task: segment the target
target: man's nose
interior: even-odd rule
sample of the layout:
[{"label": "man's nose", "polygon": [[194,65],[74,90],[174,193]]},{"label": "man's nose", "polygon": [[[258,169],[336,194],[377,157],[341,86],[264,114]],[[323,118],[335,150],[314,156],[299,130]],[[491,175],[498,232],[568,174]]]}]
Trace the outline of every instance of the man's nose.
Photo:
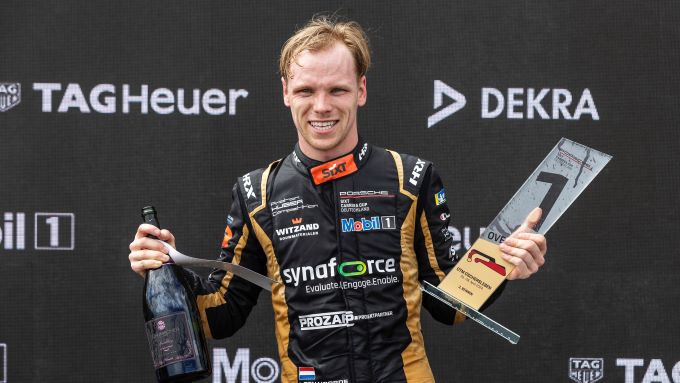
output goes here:
[{"label": "man's nose", "polygon": [[314,111],[317,113],[325,113],[330,112],[331,108],[331,105],[329,95],[328,95],[324,93],[317,93],[314,102]]}]

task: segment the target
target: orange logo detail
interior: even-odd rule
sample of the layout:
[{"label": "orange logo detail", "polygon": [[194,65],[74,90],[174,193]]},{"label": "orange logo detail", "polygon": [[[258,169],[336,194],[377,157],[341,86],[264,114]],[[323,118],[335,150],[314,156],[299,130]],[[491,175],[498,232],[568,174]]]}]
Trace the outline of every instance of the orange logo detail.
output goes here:
[{"label": "orange logo detail", "polygon": [[317,166],[311,169],[311,174],[315,184],[316,185],[335,179],[339,178],[352,173],[358,170],[352,153],[347,155]]},{"label": "orange logo detail", "polygon": [[227,226],[225,230],[224,236],[221,247],[224,248],[228,247],[229,240],[233,237],[233,234],[229,226]]},{"label": "orange logo detail", "polygon": [[296,225],[301,223],[302,222],[302,218],[293,218],[292,217],[291,222]]}]

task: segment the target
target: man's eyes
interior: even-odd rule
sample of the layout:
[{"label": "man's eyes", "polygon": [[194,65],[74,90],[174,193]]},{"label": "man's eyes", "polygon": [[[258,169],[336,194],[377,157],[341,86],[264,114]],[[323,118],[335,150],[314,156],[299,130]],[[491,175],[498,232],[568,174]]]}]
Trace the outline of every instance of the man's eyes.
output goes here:
[{"label": "man's eyes", "polygon": [[[314,91],[310,88],[302,88],[297,90],[294,92],[301,95],[311,95]],[[344,88],[335,88],[331,89],[330,93],[336,95],[340,95],[346,93],[348,90]]]}]

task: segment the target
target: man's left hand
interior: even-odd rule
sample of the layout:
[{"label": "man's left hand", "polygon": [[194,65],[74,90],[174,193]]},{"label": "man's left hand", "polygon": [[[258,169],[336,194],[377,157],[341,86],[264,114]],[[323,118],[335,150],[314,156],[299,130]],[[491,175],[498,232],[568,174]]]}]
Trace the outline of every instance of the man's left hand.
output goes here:
[{"label": "man's left hand", "polygon": [[542,210],[537,207],[529,213],[522,225],[509,237],[500,245],[502,256],[506,261],[515,265],[514,269],[507,277],[508,280],[521,279],[526,279],[538,271],[540,267],[544,265],[547,248],[547,242],[545,236],[538,234],[533,231],[533,227],[538,223],[542,215]]}]

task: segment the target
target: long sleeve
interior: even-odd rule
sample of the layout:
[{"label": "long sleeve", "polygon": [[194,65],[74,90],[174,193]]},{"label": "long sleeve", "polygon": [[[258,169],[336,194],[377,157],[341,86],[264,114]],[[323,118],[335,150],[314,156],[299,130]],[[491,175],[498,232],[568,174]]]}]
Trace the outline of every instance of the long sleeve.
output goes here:
[{"label": "long sleeve", "polygon": [[[458,261],[460,257],[452,247],[452,236],[448,229],[451,214],[447,202],[445,189],[440,177],[434,166],[430,166],[425,176],[419,197],[417,211],[419,222],[416,226],[415,245],[419,268],[419,277],[421,281],[426,281],[437,286]],[[459,323],[466,317],[427,294],[423,294],[423,305],[436,320],[446,324]],[[505,285],[504,283],[490,298],[482,308],[482,310],[489,306],[501,293]]]},{"label": "long sleeve", "polygon": [[[245,322],[254,305],[256,304],[261,288],[237,276],[220,269],[213,271],[206,280],[195,273],[188,271],[184,274],[189,279],[195,293],[205,335],[210,338],[219,339],[233,335]],[[236,184],[232,191],[232,203],[218,260],[240,265],[262,274],[266,275],[266,258],[262,249],[253,232],[238,189]]]}]

